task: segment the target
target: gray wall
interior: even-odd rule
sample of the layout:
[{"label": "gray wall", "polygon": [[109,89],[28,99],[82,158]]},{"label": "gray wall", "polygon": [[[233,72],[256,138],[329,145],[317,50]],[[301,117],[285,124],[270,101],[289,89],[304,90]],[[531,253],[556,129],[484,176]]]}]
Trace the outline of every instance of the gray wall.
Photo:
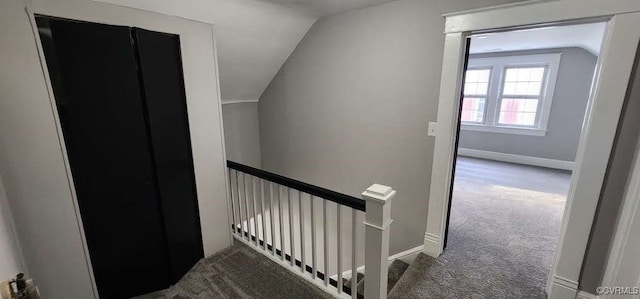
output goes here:
[{"label": "gray wall", "polygon": [[427,123],[436,119],[444,40],[444,20],[441,13],[511,2],[506,0],[454,1],[450,0],[412,1],[401,0],[320,19],[310,30],[263,94],[259,103],[261,156],[263,169],[295,178],[344,193],[357,196],[372,183],[388,184],[398,191],[392,210],[394,221],[391,232],[391,254],[423,244],[426,220],[433,151],[433,139],[427,135]]},{"label": "gray wall", "polygon": [[261,167],[258,107],[258,103],[251,102],[246,103],[222,104],[226,151],[227,159],[233,161],[258,168]]},{"label": "gray wall", "polygon": [[64,298],[93,298],[93,292],[78,224],[54,120],[31,26],[25,12],[25,1],[19,0],[0,1],[0,42],[3,46],[0,56],[0,64],[2,71],[0,78],[0,170],[25,262],[27,276],[34,278],[44,296]]},{"label": "gray wall", "polygon": [[462,130],[460,134],[459,147],[465,148],[504,153],[568,161],[574,161],[576,154],[594,72],[597,57],[582,48],[564,48],[541,51],[525,51],[474,55],[470,58],[497,57],[511,55],[543,54],[550,53],[562,53],[551,111],[547,128],[548,132],[545,136],[530,136],[489,132],[479,132]]},{"label": "gray wall", "polygon": [[633,79],[629,90],[616,137],[612,154],[610,159],[606,177],[591,235],[591,242],[587,251],[581,281],[581,289],[595,293],[596,287],[600,286],[603,277],[608,255],[613,238],[622,202],[631,174],[631,169],[640,136],[640,73],[638,69],[640,53],[637,57]]},{"label": "gray wall", "polygon": [[12,217],[3,183],[0,177],[0,281],[6,280],[15,276],[17,273],[27,271],[22,264],[22,260],[17,241],[15,237]]}]

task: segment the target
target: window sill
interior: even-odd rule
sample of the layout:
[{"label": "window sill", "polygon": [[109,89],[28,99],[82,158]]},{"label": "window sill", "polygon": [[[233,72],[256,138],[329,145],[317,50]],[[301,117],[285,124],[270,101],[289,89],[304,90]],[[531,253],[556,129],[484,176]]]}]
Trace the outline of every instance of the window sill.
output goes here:
[{"label": "window sill", "polygon": [[499,133],[520,135],[537,136],[545,136],[547,131],[545,129],[527,128],[502,127],[492,126],[478,125],[468,124],[461,124],[461,130],[470,131],[484,132]]}]

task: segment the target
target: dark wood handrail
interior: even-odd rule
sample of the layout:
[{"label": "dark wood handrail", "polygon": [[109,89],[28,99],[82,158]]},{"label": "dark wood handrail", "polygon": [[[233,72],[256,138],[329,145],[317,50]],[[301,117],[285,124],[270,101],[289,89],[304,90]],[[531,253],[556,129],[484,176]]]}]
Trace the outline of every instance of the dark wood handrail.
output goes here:
[{"label": "dark wood handrail", "polygon": [[335,202],[341,205],[347,206],[362,211],[366,211],[366,203],[364,200],[351,196],[320,187],[269,172],[239,163],[227,160],[227,166],[232,169],[245,173],[300,191]]}]

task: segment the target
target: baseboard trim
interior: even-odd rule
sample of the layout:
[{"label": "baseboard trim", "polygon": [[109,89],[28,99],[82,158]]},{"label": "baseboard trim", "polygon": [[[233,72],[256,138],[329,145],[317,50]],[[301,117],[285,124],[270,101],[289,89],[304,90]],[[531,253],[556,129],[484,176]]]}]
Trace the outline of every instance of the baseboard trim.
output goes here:
[{"label": "baseboard trim", "polygon": [[600,299],[600,297],[594,294],[584,291],[580,290],[582,291],[579,291],[576,297],[576,299]]},{"label": "baseboard trim", "polygon": [[[388,262],[390,263],[397,259],[421,252],[422,252],[424,247],[425,246],[421,245],[398,253],[390,256],[388,258]],[[342,277],[346,279],[350,279],[352,275],[352,270],[347,270],[342,273]],[[359,272],[364,274],[365,270],[365,266],[361,266],[356,269],[358,273]],[[337,275],[334,275],[330,277],[337,280]]]},{"label": "baseboard trim", "polygon": [[558,275],[554,275],[551,284],[548,296],[549,299],[558,299],[577,298],[578,292],[578,282]]},{"label": "baseboard trim", "polygon": [[221,102],[222,105],[232,104],[245,103],[255,103],[259,102],[259,99],[255,98],[257,99],[222,99]]},{"label": "baseboard trim", "polygon": [[398,253],[388,257],[389,262],[391,262],[394,260],[401,258],[418,253],[423,251],[424,247],[424,245],[421,245]]},{"label": "baseboard trim", "polygon": [[554,278],[553,282],[554,284],[563,286],[563,287],[571,289],[576,291],[577,293],[578,283],[578,282],[561,276],[555,275]]},{"label": "baseboard trim", "polygon": [[536,166],[557,169],[573,171],[574,166],[574,162],[570,161],[559,160],[535,157],[502,153],[497,152],[487,151],[465,148],[458,148],[458,154],[462,156],[472,157],[485,159],[520,164]]},{"label": "baseboard trim", "polygon": [[442,248],[440,242],[440,237],[436,235],[428,233],[426,233],[425,232],[423,253],[434,258],[437,258],[442,252]]}]

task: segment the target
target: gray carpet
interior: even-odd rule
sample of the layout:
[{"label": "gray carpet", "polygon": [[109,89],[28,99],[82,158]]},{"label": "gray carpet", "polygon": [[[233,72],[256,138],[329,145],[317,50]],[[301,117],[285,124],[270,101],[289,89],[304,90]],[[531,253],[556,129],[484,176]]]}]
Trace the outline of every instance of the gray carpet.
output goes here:
[{"label": "gray carpet", "polygon": [[141,299],[181,298],[333,298],[326,293],[259,253],[238,241],[235,241],[234,245],[206,259],[200,261],[176,284],[165,290],[137,297]]},{"label": "gray carpet", "polygon": [[[352,281],[354,277],[353,276],[348,279],[342,279],[345,281],[343,285],[350,288],[352,284]],[[356,279],[356,285],[364,278],[364,274],[357,272]]]},{"label": "gray carpet", "polygon": [[565,199],[570,182],[570,173],[562,171],[468,158],[460,158],[457,165],[447,247],[442,256],[435,260],[423,254],[419,255],[389,294],[390,298],[547,298],[544,289],[551,266],[560,228]]},{"label": "gray carpet", "polygon": [[[403,275],[408,268],[409,264],[403,261],[399,260],[395,260],[388,266],[387,293],[391,290]],[[364,295],[364,291],[366,276],[360,273],[357,273],[358,282],[357,285],[357,293],[363,295]],[[351,279],[346,281],[345,286],[351,288]]]}]

